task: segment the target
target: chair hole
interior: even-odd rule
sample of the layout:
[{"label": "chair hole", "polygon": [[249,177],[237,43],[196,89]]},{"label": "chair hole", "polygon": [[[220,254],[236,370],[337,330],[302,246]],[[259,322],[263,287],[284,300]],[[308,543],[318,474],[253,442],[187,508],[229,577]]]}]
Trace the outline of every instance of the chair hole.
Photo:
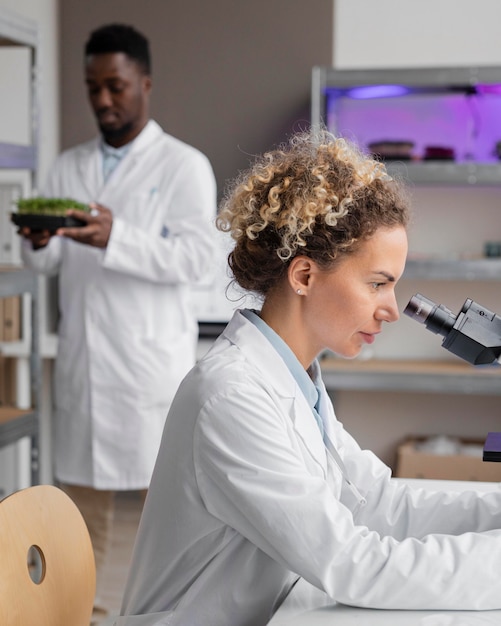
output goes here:
[{"label": "chair hole", "polygon": [[44,580],[46,571],[46,564],[44,555],[41,549],[37,545],[33,545],[28,549],[27,560],[28,569],[31,580],[36,584],[40,584]]}]

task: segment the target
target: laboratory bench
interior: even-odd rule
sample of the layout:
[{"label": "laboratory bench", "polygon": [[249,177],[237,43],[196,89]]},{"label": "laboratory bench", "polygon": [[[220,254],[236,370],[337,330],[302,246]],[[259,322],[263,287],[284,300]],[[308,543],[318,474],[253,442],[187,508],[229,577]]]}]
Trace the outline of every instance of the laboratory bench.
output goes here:
[{"label": "laboratory bench", "polygon": [[268,626],[477,626],[499,626],[501,622],[501,610],[487,611],[430,611],[426,610],[418,611],[386,610],[364,609],[335,604],[330,606],[326,606],[291,617],[280,618],[280,610]]}]

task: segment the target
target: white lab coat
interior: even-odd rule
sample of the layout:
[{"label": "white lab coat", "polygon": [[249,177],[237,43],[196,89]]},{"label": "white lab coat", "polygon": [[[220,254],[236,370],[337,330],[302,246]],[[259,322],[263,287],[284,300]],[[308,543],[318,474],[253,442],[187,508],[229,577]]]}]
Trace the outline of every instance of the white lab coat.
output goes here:
[{"label": "white lab coat", "polygon": [[216,211],[215,179],[208,160],[200,152],[163,132],[156,122],[150,120],[107,182],[103,184],[101,155],[98,138],[61,154],[51,172],[44,195],[71,198],[84,203],[95,201],[111,209],[113,216],[111,235],[106,249],[100,249],[55,236],[46,247],[34,252],[26,241],[22,254],[26,264],[42,272],[59,275],[59,304],[58,351],[55,372],[55,474],[60,481],[103,489],[140,489],[148,487],[168,409],[180,381],[194,363],[198,328],[190,303],[190,284],[200,279],[210,266],[216,230],[213,221]]},{"label": "white lab coat", "polygon": [[[122,608],[123,615],[155,615],[119,620],[117,624],[166,624],[178,626],[264,626],[300,576],[338,602],[368,607],[414,609],[485,609],[501,607],[501,530],[501,512],[501,493],[430,493],[394,483],[388,468],[369,451],[362,450],[336,419],[329,399],[322,408],[329,434],[360,496],[349,488],[337,464],[327,454],[313,414],[284,361],[260,331],[238,311],[223,334],[182,383],[171,408],[136,541]],[[485,531],[468,535],[469,530]]]}]

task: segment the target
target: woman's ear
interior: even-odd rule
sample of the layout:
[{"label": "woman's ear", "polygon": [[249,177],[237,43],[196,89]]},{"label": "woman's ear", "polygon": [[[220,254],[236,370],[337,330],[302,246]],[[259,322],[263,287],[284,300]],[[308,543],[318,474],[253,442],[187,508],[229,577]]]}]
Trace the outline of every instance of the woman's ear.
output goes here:
[{"label": "woman's ear", "polygon": [[303,256],[296,256],[291,262],[288,269],[288,280],[291,287],[298,295],[306,295],[307,293],[314,262],[309,257]]}]

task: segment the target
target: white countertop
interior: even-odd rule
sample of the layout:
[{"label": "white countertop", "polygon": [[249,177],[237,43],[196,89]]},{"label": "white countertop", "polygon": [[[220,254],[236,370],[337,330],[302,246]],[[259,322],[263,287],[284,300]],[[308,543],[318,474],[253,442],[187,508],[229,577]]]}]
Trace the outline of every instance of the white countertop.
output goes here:
[{"label": "white countertop", "polygon": [[290,617],[280,618],[278,614],[269,622],[269,626],[501,626],[501,610],[491,611],[401,611],[366,609],[355,608],[338,605],[333,605]]},{"label": "white countertop", "polygon": [[[269,626],[459,626],[501,626],[501,610],[489,611],[410,611],[365,609],[345,606],[335,603],[326,604],[325,595],[301,579],[269,623]],[[444,489],[461,490],[472,489],[484,491],[499,490],[501,485],[496,483],[409,479],[394,479],[430,489]],[[304,607],[317,607],[312,610]]]}]

